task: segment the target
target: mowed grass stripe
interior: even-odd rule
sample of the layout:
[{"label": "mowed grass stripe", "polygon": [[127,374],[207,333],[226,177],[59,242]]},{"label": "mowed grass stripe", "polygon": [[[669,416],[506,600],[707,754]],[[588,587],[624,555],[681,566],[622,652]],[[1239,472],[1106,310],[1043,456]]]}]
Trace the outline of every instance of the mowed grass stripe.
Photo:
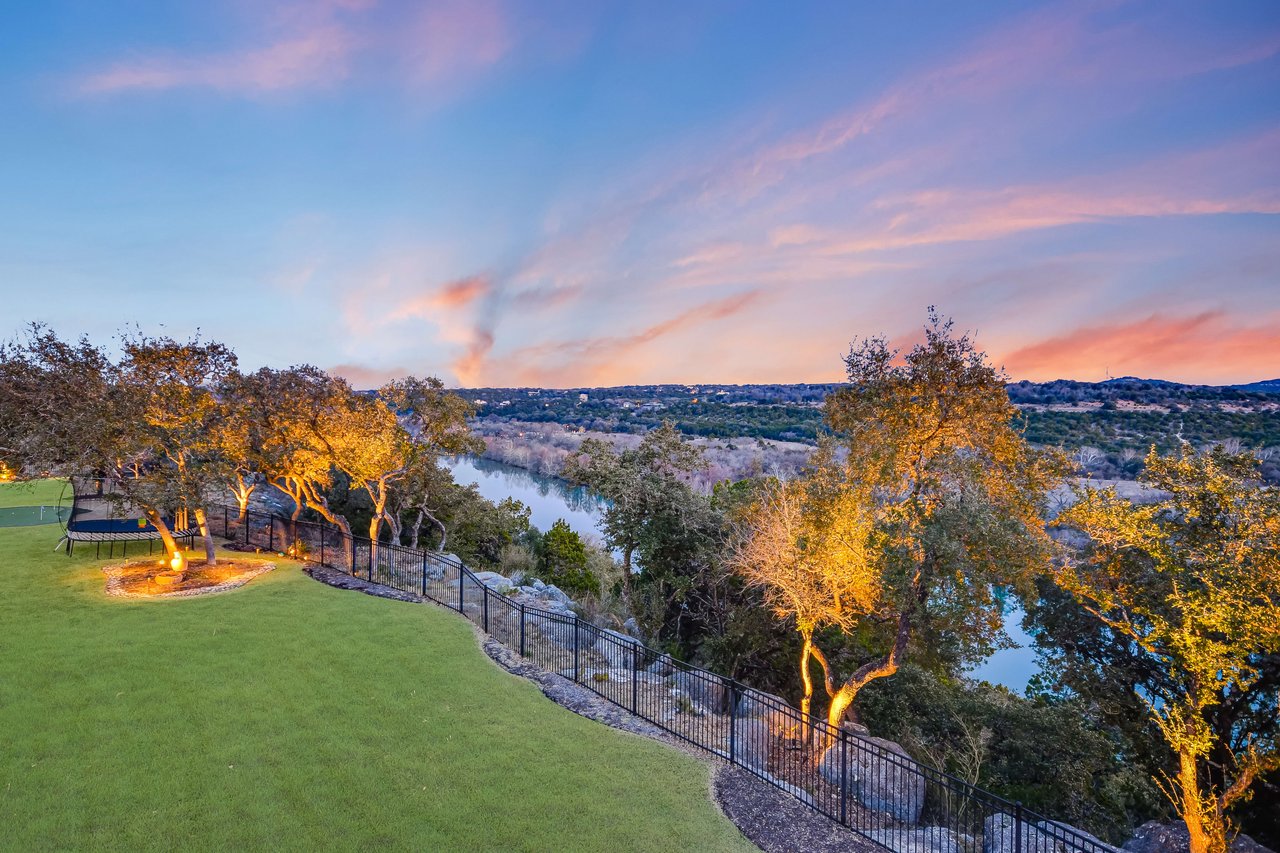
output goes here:
[{"label": "mowed grass stripe", "polygon": [[[56,527],[0,529],[0,849],[208,849],[753,850],[710,802],[706,766],[661,745],[616,732],[553,705],[532,685],[498,670],[477,647],[469,625],[446,611],[335,590],[308,579],[293,562],[278,560],[276,570],[231,593],[187,600],[133,601],[106,598],[100,560],[53,552]],[[0,486],[0,505],[11,497],[12,486]]]}]

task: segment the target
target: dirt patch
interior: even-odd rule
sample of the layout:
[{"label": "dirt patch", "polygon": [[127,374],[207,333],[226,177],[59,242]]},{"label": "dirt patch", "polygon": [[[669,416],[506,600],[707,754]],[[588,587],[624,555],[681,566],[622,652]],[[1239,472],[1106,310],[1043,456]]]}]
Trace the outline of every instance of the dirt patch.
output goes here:
[{"label": "dirt patch", "polygon": [[202,562],[190,562],[182,579],[169,583],[157,581],[157,576],[167,574],[168,565],[150,558],[104,567],[107,594],[118,597],[151,598],[186,597],[223,592],[242,586],[255,577],[273,569],[274,563],[259,560],[221,559],[216,566],[209,566]]}]

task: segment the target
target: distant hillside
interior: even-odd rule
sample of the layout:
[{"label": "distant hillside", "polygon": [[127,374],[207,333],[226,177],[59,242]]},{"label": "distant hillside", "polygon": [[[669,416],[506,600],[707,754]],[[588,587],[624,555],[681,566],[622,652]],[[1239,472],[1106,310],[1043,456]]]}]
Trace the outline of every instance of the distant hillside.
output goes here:
[{"label": "distant hillside", "polygon": [[1280,379],[1274,379],[1246,384],[1229,386],[1239,390],[1270,394],[1280,394]]},{"label": "distant hillside", "polygon": [[[1280,480],[1280,380],[1235,387],[1191,385],[1161,380],[1124,377],[1096,383],[1062,380],[1040,383],[1018,382],[1007,385],[1011,401],[1024,412],[1026,437],[1035,444],[1059,447],[1078,457],[1087,475],[1128,480],[1141,470],[1143,456],[1152,445],[1167,453],[1185,441],[1197,446],[1222,442],[1267,453],[1263,474],[1270,481]],[[458,393],[476,403],[483,434],[515,442],[552,424],[571,432],[639,434],[669,420],[687,435],[728,441],[728,446],[740,447],[742,438],[813,444],[824,430],[822,401],[839,384],[675,385],[671,384],[569,389],[507,388],[464,389]]]}]

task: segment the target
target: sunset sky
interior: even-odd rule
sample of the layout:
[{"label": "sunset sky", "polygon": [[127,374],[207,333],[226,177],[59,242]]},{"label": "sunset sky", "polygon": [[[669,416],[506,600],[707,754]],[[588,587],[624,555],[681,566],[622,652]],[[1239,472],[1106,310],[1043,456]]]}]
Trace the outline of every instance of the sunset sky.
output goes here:
[{"label": "sunset sky", "polygon": [[271,2],[107,3],[85,1],[11,5],[0,28],[0,338],[33,319],[104,341],[128,325],[184,337],[197,329],[236,348],[245,367],[312,362],[368,387],[403,373],[439,375],[450,384],[580,386],[659,382],[837,381],[851,340],[876,333],[909,345],[934,303],[1017,379],[1104,379],[1109,373],[1222,384],[1280,377],[1280,2],[1133,3],[635,2]]}]

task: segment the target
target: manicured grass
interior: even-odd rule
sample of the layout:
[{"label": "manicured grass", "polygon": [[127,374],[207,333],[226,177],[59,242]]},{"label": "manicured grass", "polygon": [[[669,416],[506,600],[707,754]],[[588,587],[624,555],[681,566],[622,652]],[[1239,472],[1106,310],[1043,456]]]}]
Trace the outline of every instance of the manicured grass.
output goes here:
[{"label": "manicured grass", "polygon": [[[0,507],[56,505],[63,493],[64,480],[42,480],[26,483],[0,483]],[[69,486],[67,492],[67,501],[69,506],[71,497]]]},{"label": "manicured grass", "polygon": [[[608,729],[551,704],[534,687],[499,670],[482,655],[466,622],[435,607],[400,603],[324,587],[283,559],[274,571],[229,594],[182,600],[126,601],[103,595],[102,560],[53,552],[57,527],[0,529],[0,849],[145,849],[740,850],[753,849],[710,802],[706,766],[660,745]],[[0,485],[0,506],[40,502]]]}]

